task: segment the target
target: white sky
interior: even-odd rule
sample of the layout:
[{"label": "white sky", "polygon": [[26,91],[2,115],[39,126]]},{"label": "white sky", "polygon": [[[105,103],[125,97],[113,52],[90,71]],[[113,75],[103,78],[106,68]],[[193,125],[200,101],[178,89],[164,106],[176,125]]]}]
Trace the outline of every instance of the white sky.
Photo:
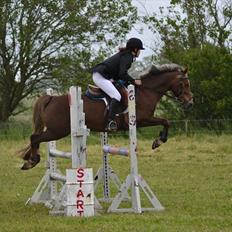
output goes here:
[{"label": "white sky", "polygon": [[[131,37],[136,37],[140,38],[143,42],[144,44],[145,50],[141,51],[141,54],[138,60],[142,60],[144,57],[153,55],[154,53],[151,48],[155,49],[158,45],[159,48],[161,42],[159,39],[159,35],[156,35],[147,29],[145,24],[139,23],[137,24],[136,24],[134,29],[127,35],[126,39],[128,39]],[[138,8],[138,12],[139,16],[150,15],[155,12],[157,14],[159,14],[159,7],[164,7],[164,11],[170,4],[170,0],[132,0],[132,4]],[[218,2],[219,6],[223,3],[231,1],[232,3],[232,0],[219,0]],[[139,31],[142,27],[144,29],[143,30],[139,32]],[[230,26],[231,28],[231,24],[227,26],[229,27]],[[232,33],[230,37],[232,38]]]},{"label": "white sky", "polygon": [[[127,35],[127,40],[131,37],[136,37],[140,38],[143,42],[144,44],[145,50],[141,51],[141,56],[137,59],[140,60],[145,57],[148,56],[152,55],[154,53],[151,49],[151,47],[155,48],[155,41],[157,41],[157,36],[155,35],[147,29],[145,24],[139,23],[137,24],[136,24],[134,29]],[[165,7],[169,6],[169,4],[170,0],[132,0],[132,4],[138,8],[138,12],[139,16],[150,15],[154,12],[159,14],[159,7]],[[142,27],[143,29],[144,30],[140,31],[139,31]]]}]

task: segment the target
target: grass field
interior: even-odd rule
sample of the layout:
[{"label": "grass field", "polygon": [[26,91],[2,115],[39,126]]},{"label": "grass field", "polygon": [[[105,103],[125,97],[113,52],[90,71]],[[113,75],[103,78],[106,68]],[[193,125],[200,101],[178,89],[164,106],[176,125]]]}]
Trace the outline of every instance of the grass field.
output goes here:
[{"label": "grass field", "polygon": [[[20,171],[22,161],[14,155],[15,151],[26,145],[27,141],[22,139],[15,140],[5,139],[0,140],[0,181],[1,185],[0,192],[0,232],[40,232],[48,231],[54,232],[73,231],[104,232],[134,231],[147,232],[153,231],[170,232],[174,231],[183,232],[194,231],[198,232],[203,231],[213,232],[220,231],[227,232],[232,231],[232,148],[231,143],[232,135],[195,135],[190,137],[182,136],[173,136],[155,152],[151,150],[152,139],[139,139],[138,148],[139,171],[155,193],[166,210],[162,212],[147,212],[140,215],[134,214],[109,214],[104,212],[94,218],[73,218],[49,216],[49,210],[42,205],[35,205],[25,206],[26,201],[34,191],[45,171],[46,146],[42,145],[41,149],[43,158],[40,164],[35,168],[29,171]],[[101,166],[100,139],[91,136],[88,145],[88,166],[93,168],[95,172]],[[123,181],[129,171],[129,159],[122,157],[110,157],[110,164]],[[127,140],[123,138],[110,138],[111,144],[126,145]],[[69,150],[69,140],[65,139],[59,143],[59,148],[63,150]],[[67,161],[61,161],[62,170],[69,166]]]}]

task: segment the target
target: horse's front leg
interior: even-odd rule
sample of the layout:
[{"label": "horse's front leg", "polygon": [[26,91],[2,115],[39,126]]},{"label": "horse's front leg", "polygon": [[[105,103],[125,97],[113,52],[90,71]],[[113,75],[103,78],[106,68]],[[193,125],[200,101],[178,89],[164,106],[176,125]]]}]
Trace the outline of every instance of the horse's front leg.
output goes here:
[{"label": "horse's front leg", "polygon": [[168,139],[168,131],[170,126],[170,122],[166,119],[162,118],[151,117],[151,118],[146,119],[139,122],[139,119],[138,122],[138,126],[143,127],[154,126],[161,125],[163,126],[163,130],[159,132],[159,138],[155,139],[152,144],[152,149],[156,149],[158,147],[163,143],[165,143]]},{"label": "horse's front leg", "polygon": [[160,137],[154,140],[152,145],[152,149],[156,149],[158,147],[163,143],[165,143],[168,139],[168,127],[165,127],[164,125],[162,132],[161,130],[159,135]]}]

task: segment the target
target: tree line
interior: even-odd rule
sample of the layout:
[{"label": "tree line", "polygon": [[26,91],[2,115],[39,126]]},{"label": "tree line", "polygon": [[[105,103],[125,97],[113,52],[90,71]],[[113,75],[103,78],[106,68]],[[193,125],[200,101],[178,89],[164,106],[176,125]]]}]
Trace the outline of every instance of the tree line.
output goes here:
[{"label": "tree line", "polygon": [[[2,0],[0,4],[0,121],[6,121],[10,116],[15,115],[25,110],[23,100],[28,97],[32,97],[48,86],[55,88],[61,92],[66,91],[70,85],[78,85],[84,87],[91,82],[91,75],[89,71],[92,66],[114,52],[116,47],[123,43],[126,35],[138,21],[145,23],[154,34],[159,36],[160,44],[154,47],[154,53],[152,57],[153,63],[177,63],[184,66],[188,66],[190,80],[195,102],[193,110],[190,114],[183,112],[174,104],[167,99],[160,105],[161,112],[174,118],[182,117],[199,118],[231,118],[232,94],[232,58],[231,54],[232,6],[229,0],[174,0],[170,1],[170,5],[166,10],[160,7],[160,12],[152,15],[139,16],[137,10],[129,0],[110,1],[106,0],[97,1],[85,0],[78,1],[74,0],[59,0],[55,1],[35,0]],[[146,65],[151,61],[151,57],[136,65]]]}]

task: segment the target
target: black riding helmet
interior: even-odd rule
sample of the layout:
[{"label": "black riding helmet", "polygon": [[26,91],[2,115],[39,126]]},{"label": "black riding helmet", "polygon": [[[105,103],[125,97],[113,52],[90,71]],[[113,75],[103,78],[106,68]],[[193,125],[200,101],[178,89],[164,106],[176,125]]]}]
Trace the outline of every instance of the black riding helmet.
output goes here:
[{"label": "black riding helmet", "polygon": [[142,41],[140,39],[136,38],[131,38],[127,41],[126,48],[132,49],[137,48],[143,50],[144,50]]}]

